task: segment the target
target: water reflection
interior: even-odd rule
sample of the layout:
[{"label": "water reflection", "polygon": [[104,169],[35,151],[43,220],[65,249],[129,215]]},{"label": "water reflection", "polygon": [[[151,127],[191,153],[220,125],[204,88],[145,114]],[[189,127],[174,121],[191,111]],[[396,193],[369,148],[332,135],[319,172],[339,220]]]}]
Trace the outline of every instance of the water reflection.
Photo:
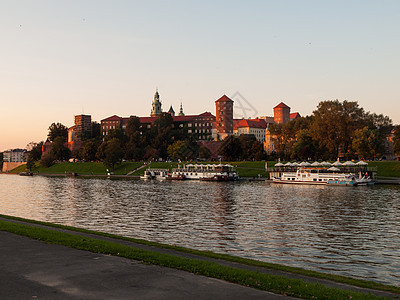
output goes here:
[{"label": "water reflection", "polygon": [[396,186],[384,186],[352,188],[273,185],[261,182],[225,183],[195,182],[151,182],[116,180],[66,178],[27,177],[0,175],[0,213],[75,226],[204,250],[210,250],[332,273],[359,277],[400,286],[400,249],[400,188]]}]

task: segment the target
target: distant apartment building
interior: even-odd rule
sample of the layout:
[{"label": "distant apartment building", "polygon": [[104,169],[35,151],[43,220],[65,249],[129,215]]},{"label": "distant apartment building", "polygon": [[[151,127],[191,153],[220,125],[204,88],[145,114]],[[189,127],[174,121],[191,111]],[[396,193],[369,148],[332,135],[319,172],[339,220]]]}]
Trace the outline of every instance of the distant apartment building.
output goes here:
[{"label": "distant apartment building", "polygon": [[28,155],[27,150],[23,149],[11,149],[3,152],[3,161],[6,162],[25,162],[27,161],[27,157]]},{"label": "distant apartment building", "polygon": [[[173,107],[171,106],[168,112],[173,117],[173,126],[176,128],[182,128],[194,136],[198,140],[209,140],[211,139],[213,124],[215,121],[215,116],[208,112],[196,115],[185,115],[181,104],[179,113],[176,117]],[[139,117],[139,118],[143,132],[151,128],[154,122],[162,112],[160,97],[158,89],[154,95],[154,99],[152,105],[152,109],[149,117]],[[129,117],[122,117],[115,115],[101,120],[101,131],[103,136],[107,135],[109,130],[120,128],[125,132]]]}]

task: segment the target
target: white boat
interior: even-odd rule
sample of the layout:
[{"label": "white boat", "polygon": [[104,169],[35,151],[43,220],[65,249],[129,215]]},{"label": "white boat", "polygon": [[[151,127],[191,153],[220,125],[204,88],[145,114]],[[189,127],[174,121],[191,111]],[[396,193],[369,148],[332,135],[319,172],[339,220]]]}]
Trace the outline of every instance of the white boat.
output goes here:
[{"label": "white boat", "polygon": [[143,176],[140,176],[141,179],[146,180],[156,179],[157,180],[165,180],[169,172],[169,170],[167,169],[153,169],[147,168],[149,169],[146,169]]},{"label": "white boat", "polygon": [[290,184],[298,184],[321,185],[340,185],[353,186],[357,185],[356,179],[353,174],[343,173],[337,173],[324,168],[298,168],[296,172],[284,172],[280,178],[274,178],[273,181],[275,183]]},{"label": "white boat", "polygon": [[369,185],[373,185],[374,183],[374,181],[369,177],[367,176],[369,175],[364,175],[362,178],[356,179],[357,185],[362,186]]},{"label": "white boat", "polygon": [[188,164],[181,167],[178,164],[178,168],[172,170],[171,174],[167,175],[167,180],[193,180],[216,181],[232,181],[238,179],[238,175],[234,170],[232,165],[222,164]]}]

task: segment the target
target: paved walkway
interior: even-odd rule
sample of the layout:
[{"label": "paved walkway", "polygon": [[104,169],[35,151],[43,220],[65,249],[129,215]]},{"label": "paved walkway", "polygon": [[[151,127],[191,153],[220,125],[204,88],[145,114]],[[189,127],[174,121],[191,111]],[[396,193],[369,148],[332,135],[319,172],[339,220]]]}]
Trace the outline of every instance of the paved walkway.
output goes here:
[{"label": "paved walkway", "polygon": [[[288,299],[291,298],[230,283],[169,268],[145,264],[129,259],[93,253],[45,243],[10,233],[0,231],[0,299],[27,299],[33,297],[40,299],[164,299],[168,298],[179,299],[193,298],[198,299]],[[131,242],[88,234],[73,232],[61,229],[26,223],[31,226],[45,227],[52,230],[67,232],[115,242],[141,248],[179,256],[213,261],[223,265],[290,277],[323,284],[327,286],[374,294],[391,298],[397,296],[389,293],[365,289],[299,275],[213,259],[181,252],[138,244]],[[22,223],[22,222],[0,218],[6,221]]]}]

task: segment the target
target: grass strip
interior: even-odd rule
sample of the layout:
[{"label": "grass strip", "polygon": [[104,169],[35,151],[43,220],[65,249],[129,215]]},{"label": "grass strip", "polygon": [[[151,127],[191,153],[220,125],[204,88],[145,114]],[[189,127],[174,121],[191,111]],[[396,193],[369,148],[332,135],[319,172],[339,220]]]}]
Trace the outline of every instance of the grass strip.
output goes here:
[{"label": "grass strip", "polygon": [[251,266],[266,268],[268,269],[281,271],[318,278],[365,288],[390,292],[400,294],[400,288],[392,285],[385,285],[380,283],[358,279],[337,275],[322,273],[310,270],[265,262],[223,254],[216,253],[209,251],[204,251],[186,248],[185,247],[170,245],[143,240],[120,236],[112,234],[68,226],[39,221],[4,215],[0,215],[0,217],[5,218],[41,225],[73,231],[91,234],[110,238],[128,241],[149,246],[173,250],[185,253],[188,253],[205,257],[233,262]]},{"label": "grass strip", "polygon": [[192,273],[220,279],[234,283],[289,296],[298,297],[306,299],[383,299],[370,294],[368,295],[355,292],[326,287],[320,284],[311,283],[300,280],[287,278],[283,276],[272,275],[261,273],[220,265],[214,262],[205,261],[180,257],[132,247],[115,243],[52,230],[16,223],[0,220],[0,230],[9,232],[52,244],[63,245],[72,248],[98,253],[119,256],[140,261],[151,264],[187,271]]}]

